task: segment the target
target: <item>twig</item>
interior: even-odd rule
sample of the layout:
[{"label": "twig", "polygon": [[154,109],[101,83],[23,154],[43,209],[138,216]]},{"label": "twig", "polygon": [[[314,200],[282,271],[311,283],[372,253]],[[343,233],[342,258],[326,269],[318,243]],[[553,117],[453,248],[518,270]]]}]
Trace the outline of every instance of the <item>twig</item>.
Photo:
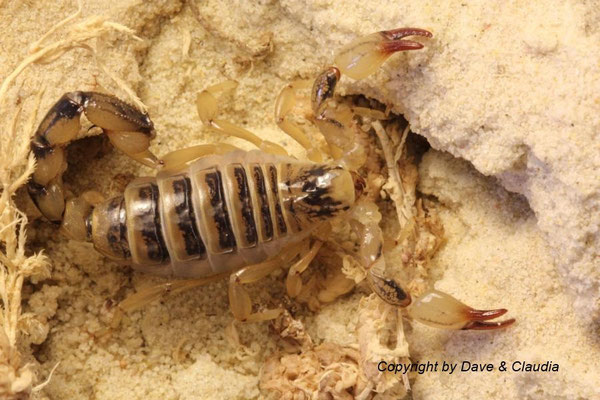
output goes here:
[{"label": "twig", "polygon": [[[400,174],[397,165],[397,159],[393,154],[393,145],[384,128],[379,120],[375,120],[372,125],[381,143],[389,175],[391,185],[396,193],[391,196],[395,202],[401,233],[407,225],[411,224],[414,219],[413,204],[409,204]],[[401,153],[403,150],[407,132],[405,132],[399,146],[397,151]]]}]

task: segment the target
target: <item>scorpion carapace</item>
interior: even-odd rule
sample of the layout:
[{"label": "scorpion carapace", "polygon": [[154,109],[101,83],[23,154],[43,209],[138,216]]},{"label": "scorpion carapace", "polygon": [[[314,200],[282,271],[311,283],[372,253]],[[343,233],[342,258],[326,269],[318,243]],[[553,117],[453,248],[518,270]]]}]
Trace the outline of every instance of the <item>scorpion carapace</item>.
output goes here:
[{"label": "scorpion carapace", "polygon": [[[315,121],[328,146],[318,146],[288,116],[295,103],[297,90],[308,85],[306,81],[296,81],[283,89],[276,100],[275,115],[279,127],[303,146],[310,161],[300,161],[289,156],[281,146],[264,140],[243,128],[217,118],[218,110],[217,93],[234,89],[236,82],[226,81],[203,90],[197,97],[198,112],[202,122],[215,131],[245,139],[256,145],[260,150],[243,151],[227,144],[205,144],[172,152],[159,160],[147,149],[156,132],[148,115],[112,96],[93,92],[74,92],[65,94],[44,117],[30,144],[38,164],[28,186],[32,199],[46,218],[58,224],[74,239],[91,241],[100,252],[112,258],[126,261],[142,271],[204,281],[230,275],[229,296],[232,312],[237,319],[247,321],[267,320],[279,316],[281,309],[253,312],[251,300],[243,285],[258,280],[283,265],[292,264],[285,284],[291,297],[297,296],[302,286],[301,274],[316,255],[323,243],[312,235],[342,214],[350,218],[357,215],[372,216],[352,224],[358,238],[359,250],[354,256],[366,270],[369,284],[385,302],[405,307],[412,303],[409,293],[397,282],[384,277],[383,239],[378,223],[377,206],[361,195],[366,183],[356,170],[365,163],[365,151],[355,137],[354,109],[337,104],[332,97],[342,73],[360,79],[374,72],[394,51],[422,49],[421,43],[401,39],[406,36],[432,37],[429,32],[413,27],[380,32],[360,38],[343,48],[336,58],[336,66],[325,69],[312,84],[311,101]],[[81,127],[79,119],[82,113],[95,125],[105,132],[115,146],[136,160],[159,170],[157,177],[136,179],[126,187],[123,195],[106,200],[86,194],[64,201],[62,175],[66,167],[64,147],[76,137]],[[494,329],[507,326],[515,321],[484,322],[504,314],[506,310],[476,311],[446,294],[432,290],[415,301],[408,311],[413,318],[426,324],[449,329]],[[190,287],[189,281],[174,281],[168,288]],[[371,115],[379,115],[373,110],[364,109]]]}]

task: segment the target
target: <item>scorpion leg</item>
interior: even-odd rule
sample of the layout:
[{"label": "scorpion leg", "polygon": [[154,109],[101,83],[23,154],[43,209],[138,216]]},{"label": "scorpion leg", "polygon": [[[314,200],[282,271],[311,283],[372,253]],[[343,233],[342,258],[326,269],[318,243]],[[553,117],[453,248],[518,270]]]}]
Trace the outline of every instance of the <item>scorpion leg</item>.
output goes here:
[{"label": "scorpion leg", "polygon": [[221,280],[230,274],[226,272],[204,278],[180,280],[174,280],[155,285],[142,289],[126,298],[118,304],[111,321],[111,328],[117,328],[124,314],[131,312],[143,307],[151,302],[160,298],[167,294],[176,294],[197,287],[206,285]]},{"label": "scorpion leg", "polygon": [[232,92],[237,86],[237,82],[230,80],[209,87],[198,94],[196,99],[197,111],[202,122],[213,130],[220,133],[240,138],[250,142],[263,151],[274,154],[283,155],[288,155],[285,149],[278,144],[262,139],[253,133],[241,127],[227,121],[216,118],[218,111],[218,102],[215,95],[221,92]]},{"label": "scorpion leg", "polygon": [[245,267],[231,274],[229,284],[229,298],[231,310],[236,319],[243,322],[253,322],[269,320],[276,318],[283,312],[282,308],[271,309],[259,312],[252,313],[252,302],[249,294],[242,285],[255,282],[265,277],[281,267],[281,260],[276,258],[276,259],[261,263]]},{"label": "scorpion leg", "polygon": [[211,155],[219,155],[228,153],[232,151],[238,150],[240,149],[230,144],[222,143],[218,143],[216,144],[204,144],[176,150],[169,153],[162,157],[163,167],[160,172],[168,171],[170,173],[176,170],[183,167],[190,162],[203,157]]},{"label": "scorpion leg", "polygon": [[[277,318],[284,309],[278,308],[252,313],[252,302],[249,294],[243,285],[255,282],[265,277],[282,266],[286,265],[304,251],[306,241],[291,245],[274,258],[268,261],[261,263],[244,267],[234,273],[230,276],[229,289],[229,296],[230,306],[233,314],[236,319],[243,322],[253,322],[269,320]],[[305,269],[316,254],[321,244],[319,243],[309,250],[307,254],[303,255],[297,263],[293,265],[294,271],[301,269]],[[302,267],[305,262],[306,266]]]},{"label": "scorpion leg", "polygon": [[[131,157],[147,165],[158,166],[158,161],[154,155],[148,151],[150,141],[155,135],[153,124],[147,115],[113,96],[92,92],[70,92],[62,96],[46,115],[40,124],[31,142],[31,147],[37,162],[36,169],[28,185],[28,190],[34,202],[47,219],[59,224],[65,211],[65,202],[61,176],[66,168],[66,159],[63,148],[76,137],[81,127],[80,118],[82,111],[94,125],[103,129],[113,144]],[[84,203],[71,204],[69,209],[83,212],[87,207]]]},{"label": "scorpion leg", "polygon": [[311,161],[318,162],[323,162],[323,155],[319,149],[315,147],[302,128],[294,122],[289,117],[291,110],[295,107],[297,100],[297,90],[307,87],[307,80],[299,80],[293,82],[282,89],[277,98],[275,106],[275,119],[278,126],[289,136],[299,143],[307,152],[307,156]]},{"label": "scorpion leg", "polygon": [[323,243],[320,241],[316,241],[307,253],[303,256],[289,269],[288,274],[286,281],[286,288],[289,296],[293,298],[299,295],[302,289],[302,280],[300,276],[302,272],[306,270],[311,262],[317,254]]},{"label": "scorpion leg", "polygon": [[360,262],[367,270],[367,279],[372,289],[381,299],[390,304],[401,307],[410,307],[407,312],[413,319],[427,325],[443,329],[488,330],[505,328],[515,322],[514,318],[498,322],[485,322],[506,314],[507,309],[485,310],[476,310],[460,302],[448,294],[433,289],[412,302],[409,292],[398,282],[384,277],[385,263],[382,252],[383,243],[381,231],[378,224],[381,218],[376,205],[371,203],[361,202],[354,210],[355,221],[353,228],[361,239],[359,255]]},{"label": "scorpion leg", "polygon": [[172,280],[145,288],[129,296],[119,303],[111,322],[111,327],[116,329],[125,314],[138,309],[164,296],[180,293],[199,286],[203,286],[220,280],[228,276],[230,277],[229,292],[230,307],[235,318],[244,322],[252,322],[268,320],[278,317],[283,310],[279,308],[252,313],[252,303],[249,295],[242,285],[255,282],[266,276],[292,260],[302,251],[303,243],[291,245],[276,257],[263,263],[247,266],[231,274],[227,272],[198,279]]}]

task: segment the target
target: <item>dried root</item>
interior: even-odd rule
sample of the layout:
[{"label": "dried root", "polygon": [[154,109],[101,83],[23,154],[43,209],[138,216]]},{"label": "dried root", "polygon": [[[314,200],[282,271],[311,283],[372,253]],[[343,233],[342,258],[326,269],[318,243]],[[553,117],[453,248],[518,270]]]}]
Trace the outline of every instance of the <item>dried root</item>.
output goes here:
[{"label": "dried root", "polygon": [[356,394],[361,393],[367,385],[360,377],[359,369],[360,355],[357,350],[332,343],[324,343],[311,350],[300,354],[282,355],[277,355],[268,360],[263,366],[261,373],[260,386],[261,390],[275,392],[280,399],[354,399]]},{"label": "dried root", "polygon": [[[21,293],[24,281],[28,279],[41,279],[49,276],[48,261],[42,254],[25,255],[27,216],[17,208],[13,198],[16,190],[26,182],[29,176],[33,172],[35,163],[32,154],[28,158],[29,148],[29,135],[17,135],[17,122],[21,109],[17,109],[12,120],[0,135],[0,152],[2,159],[0,166],[0,365],[0,399],[27,398],[33,389],[34,376],[31,364],[24,364],[17,347],[20,331],[29,334],[29,328],[37,328],[37,324],[26,323],[33,321],[30,314],[21,315]],[[34,112],[30,119],[30,131],[33,131]],[[47,333],[47,329],[41,329]]]},{"label": "dried root", "polygon": [[294,319],[288,311],[285,309],[281,316],[274,320],[271,327],[281,340],[284,352],[288,353],[292,353],[300,351],[311,350],[314,346],[312,339],[306,331],[301,321]]},{"label": "dried root", "polygon": [[[401,172],[398,162],[404,153],[405,141],[409,131],[408,125],[404,130],[399,143],[394,146],[394,144],[383,127],[380,121],[375,120],[372,125],[380,141],[388,170],[388,181],[384,187],[390,194],[391,199],[395,202],[400,228],[400,232],[396,238],[397,240],[408,235],[407,231],[410,230],[414,217],[413,209],[415,201],[415,190],[418,177],[415,166],[409,163],[405,165]],[[404,180],[402,175],[404,171]]]},{"label": "dried root", "polygon": [[389,363],[407,363],[409,355],[408,343],[405,339],[403,328],[401,310],[386,303],[373,294],[360,300],[359,312],[359,321],[357,331],[361,360],[361,369],[367,381],[371,391],[383,395],[379,398],[399,399],[403,397],[410,388],[406,375],[400,378],[396,375],[382,372],[377,369],[378,363],[383,360]]},{"label": "dried root", "polygon": [[400,251],[402,265],[397,267],[409,273],[408,288],[414,295],[419,295],[426,289],[429,273],[428,269],[430,260],[444,242],[444,228],[435,211],[432,202],[417,197],[416,188],[419,178],[417,168],[411,156],[406,153],[406,141],[410,129],[396,122],[389,123],[385,128],[380,121],[373,121],[372,125],[382,145],[384,157],[388,171],[387,181],[381,187],[383,192],[389,196],[395,205],[399,228],[393,240],[386,244],[399,247],[394,251]]},{"label": "dried root", "polygon": [[120,24],[106,20],[98,16],[89,17],[81,22],[70,27],[67,33],[66,38],[46,45],[41,45],[53,32],[64,25],[72,19],[79,15],[81,8],[81,2],[78,10],[75,14],[60,22],[52,28],[35,43],[30,48],[31,54],[17,66],[13,72],[0,84],[0,101],[4,101],[8,89],[14,80],[31,64],[47,64],[55,61],[68,51],[77,48],[82,48],[89,51],[94,57],[97,67],[113,80],[121,90],[125,92],[137,108],[145,112],[146,107],[129,86],[121,79],[110,72],[101,62],[94,47],[88,43],[109,33],[117,31],[128,35],[138,41],[143,40],[135,35],[132,30]]},{"label": "dried root", "polygon": [[260,388],[273,394],[280,399],[374,399],[395,399],[404,397],[409,387],[405,376],[383,373],[377,370],[377,364],[382,360],[395,363],[408,361],[408,345],[404,337],[401,316],[399,310],[386,304],[374,295],[361,300],[359,311],[358,345],[353,346],[343,346],[333,343],[325,343],[314,347],[301,322],[293,319],[287,313],[274,324],[284,342],[286,351],[300,351],[300,354],[276,354],[265,363],[261,371]]},{"label": "dried root", "polygon": [[[90,51],[95,58],[98,67],[111,77],[122,90],[126,92],[139,108],[145,108],[132,90],[121,80],[113,75],[101,64],[94,48],[89,42],[110,32],[116,31],[128,34],[139,40],[127,27],[96,17],[90,17],[77,24],[71,26],[67,24],[80,15],[81,1],[77,13],[58,23],[30,47],[30,53],[0,85],[0,105],[4,119],[0,121],[0,219],[0,399],[25,399],[30,397],[31,393],[41,389],[47,382],[33,388],[35,377],[31,364],[25,363],[17,347],[21,334],[27,334],[29,343],[42,343],[48,334],[48,325],[38,317],[32,314],[21,314],[21,296],[23,284],[27,279],[35,281],[49,277],[49,260],[41,253],[30,255],[25,254],[27,216],[14,204],[14,196],[17,189],[25,184],[35,169],[35,160],[30,151],[30,139],[35,129],[35,122],[43,90],[39,91],[35,104],[25,101],[32,110],[28,123],[18,122],[22,105],[18,103],[16,111],[7,110],[9,89],[21,73],[31,65],[53,62],[71,49],[82,48]],[[70,26],[64,39],[45,45],[43,44],[55,31],[65,26]],[[15,115],[12,120],[6,117],[11,114]]]},{"label": "dried root", "polygon": [[306,331],[301,321],[293,319],[290,314],[286,312],[273,323],[273,329],[278,333],[284,344],[284,349],[288,354],[278,353],[266,361],[261,370],[259,385],[262,391],[266,391],[278,399],[354,399],[356,393],[361,393],[367,385],[360,373],[360,354],[355,348],[345,347],[332,343],[324,343],[315,347],[312,340]]},{"label": "dried root", "polygon": [[23,399],[28,398],[31,392],[34,379],[34,375],[32,370],[28,364],[22,365],[21,355],[16,348],[10,342],[4,330],[0,330],[0,397],[4,399]]}]

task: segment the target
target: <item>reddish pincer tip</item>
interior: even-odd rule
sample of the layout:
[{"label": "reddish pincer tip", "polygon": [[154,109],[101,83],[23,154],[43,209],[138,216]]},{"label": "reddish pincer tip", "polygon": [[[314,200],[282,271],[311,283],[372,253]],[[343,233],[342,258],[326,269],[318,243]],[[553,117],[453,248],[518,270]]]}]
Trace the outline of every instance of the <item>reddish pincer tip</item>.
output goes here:
[{"label": "reddish pincer tip", "polygon": [[398,29],[380,32],[385,39],[381,45],[382,52],[388,54],[400,51],[413,50],[417,50],[424,47],[421,43],[410,40],[400,40],[403,38],[409,36],[413,36],[432,37],[432,33],[424,29],[414,28],[402,28]]},{"label": "reddish pincer tip", "polygon": [[469,309],[466,313],[469,319],[475,321],[483,321],[493,319],[503,315],[509,310],[505,309],[483,310]]},{"label": "reddish pincer tip", "polygon": [[400,51],[412,50],[416,50],[420,49],[424,47],[423,45],[417,42],[405,40],[395,41],[384,42],[381,46],[381,51],[385,54],[389,54],[394,53]]},{"label": "reddish pincer tip", "polygon": [[516,319],[512,318],[507,320],[495,322],[484,322],[486,321],[497,318],[503,315],[508,311],[507,309],[485,310],[481,310],[469,309],[466,313],[466,318],[470,321],[461,329],[466,330],[493,330],[506,328],[514,323]]},{"label": "reddish pincer tip", "polygon": [[432,37],[432,33],[426,30],[418,28],[399,28],[395,29],[386,31],[381,31],[381,34],[390,40],[399,40],[405,37],[409,36],[413,36]]}]

